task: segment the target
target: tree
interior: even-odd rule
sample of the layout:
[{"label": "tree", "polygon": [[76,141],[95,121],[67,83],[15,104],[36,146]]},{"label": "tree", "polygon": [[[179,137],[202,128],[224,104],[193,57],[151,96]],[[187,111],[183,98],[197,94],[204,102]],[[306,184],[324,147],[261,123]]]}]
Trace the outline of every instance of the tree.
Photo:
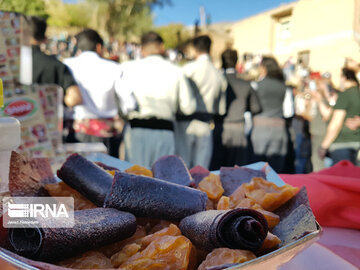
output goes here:
[{"label": "tree", "polygon": [[44,0],[0,0],[0,10],[7,11],[22,13],[26,15],[31,15],[38,16],[46,18],[48,17]]},{"label": "tree", "polygon": [[97,17],[96,15],[97,25],[102,25],[107,33],[110,37],[121,36],[126,39],[132,36],[136,36],[152,28],[152,21],[151,8],[155,5],[161,5],[170,4],[170,0],[87,0],[97,6]]},{"label": "tree", "polygon": [[80,27],[82,28],[87,27],[91,19],[92,10],[91,6],[87,3],[82,2],[75,4],[68,4],[64,3],[60,0],[49,0],[47,3],[47,10],[50,16],[48,20],[48,24],[53,26],[62,27]]},{"label": "tree", "polygon": [[189,31],[181,24],[170,24],[165,26],[159,27],[155,29],[162,37],[164,41],[165,47],[166,49],[171,48],[176,48],[182,43],[192,37]]}]

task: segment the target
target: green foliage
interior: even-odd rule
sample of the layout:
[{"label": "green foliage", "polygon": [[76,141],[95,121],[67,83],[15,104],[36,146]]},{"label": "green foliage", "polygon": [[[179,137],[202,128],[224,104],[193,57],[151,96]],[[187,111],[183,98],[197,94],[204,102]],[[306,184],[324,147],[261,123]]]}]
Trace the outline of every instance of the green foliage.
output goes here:
[{"label": "green foliage", "polygon": [[47,10],[50,15],[50,17],[47,24],[60,27],[68,27],[72,26],[79,27],[87,27],[90,21],[92,12],[90,5],[86,3],[81,2],[76,4],[65,4],[60,0],[49,0],[47,6]]},{"label": "green foliage", "polygon": [[191,36],[190,32],[181,24],[170,24],[168,25],[156,28],[155,31],[157,31],[162,37],[164,41],[165,47],[166,49],[171,48],[176,48],[183,42],[190,38]]},{"label": "green foliage", "polygon": [[125,39],[131,38],[133,36],[137,36],[151,29],[153,24],[152,22],[151,7],[154,5],[164,5],[171,2],[168,0],[87,0],[87,1],[96,5],[98,25],[104,25],[104,27],[109,36],[114,37],[121,37]]},{"label": "green foliage", "polygon": [[[75,27],[83,28],[87,27],[91,27],[102,33],[106,33],[108,37],[115,37],[123,39],[129,39],[139,36],[153,27],[153,20],[151,10],[154,5],[162,6],[171,3],[170,0],[84,0],[74,4],[65,3],[61,0],[0,0],[0,10],[12,11],[22,13],[28,15],[34,15],[48,18],[47,22],[51,26],[55,26],[60,28]],[[174,45],[170,42],[171,38],[166,38],[169,42],[169,47]],[[165,30],[165,35],[169,34]],[[169,36],[173,37],[174,33]]]},{"label": "green foliage", "polygon": [[0,10],[16,12],[22,13],[28,15],[34,15],[46,18],[48,15],[46,11],[46,8],[44,0],[0,0]]}]

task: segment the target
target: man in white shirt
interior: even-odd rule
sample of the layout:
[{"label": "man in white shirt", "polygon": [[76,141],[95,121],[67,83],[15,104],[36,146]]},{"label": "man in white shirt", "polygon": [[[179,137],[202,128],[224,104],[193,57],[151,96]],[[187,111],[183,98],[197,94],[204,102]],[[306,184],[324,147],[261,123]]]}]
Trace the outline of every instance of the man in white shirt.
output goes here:
[{"label": "man in white shirt", "polygon": [[195,100],[188,82],[181,69],[173,64],[162,56],[165,50],[162,38],[156,32],[150,32],[142,36],[141,41],[143,59],[127,62],[122,65],[122,76],[119,81],[119,88],[133,93],[138,105],[138,110],[129,112],[128,116],[131,128],[126,131],[125,138],[126,158],[132,163],[148,167],[152,166],[153,162],[163,155],[170,155],[175,153],[174,124],[176,112],[180,112],[187,115],[194,113],[196,106]]},{"label": "man in white shirt", "polygon": [[226,93],[227,83],[225,78],[215,67],[211,61],[209,54],[211,45],[211,40],[207,35],[195,37],[192,44],[195,51],[195,60],[184,66],[185,75],[190,79],[196,95],[197,105],[196,113],[188,117],[178,117],[176,132],[177,152],[184,160],[190,168],[197,165],[209,168],[212,152],[212,131],[210,124],[214,116],[225,114],[226,106]]},{"label": "man in white shirt", "polygon": [[121,133],[122,125],[121,121],[118,117],[118,109],[116,96],[118,97],[125,111],[127,104],[129,109],[135,107],[135,101],[121,89],[116,87],[116,81],[121,75],[120,69],[117,63],[102,58],[103,40],[97,32],[91,29],[86,29],[76,35],[78,49],[80,53],[77,57],[69,58],[64,61],[72,73],[80,89],[83,103],[74,107],[73,115],[74,119],[74,127],[77,139],[82,142],[102,142],[107,146],[109,154],[118,158],[119,145],[121,140]]}]

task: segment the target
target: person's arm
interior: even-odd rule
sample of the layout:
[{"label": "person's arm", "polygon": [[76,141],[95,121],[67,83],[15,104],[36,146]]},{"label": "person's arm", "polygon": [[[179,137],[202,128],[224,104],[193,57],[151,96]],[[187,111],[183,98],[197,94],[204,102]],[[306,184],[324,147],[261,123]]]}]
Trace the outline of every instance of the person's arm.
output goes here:
[{"label": "person's arm", "polygon": [[333,110],[334,109],[330,106],[326,104],[325,104],[323,96],[319,91],[309,91],[309,92],[311,95],[313,100],[318,104],[318,108],[323,120],[327,122],[328,121],[330,120]]},{"label": "person's arm", "polygon": [[319,111],[321,115],[323,120],[327,122],[328,121],[330,120],[333,110],[332,107],[324,103],[325,102],[321,100],[318,104]]},{"label": "person's arm", "polygon": [[126,116],[129,112],[133,111],[138,110],[138,103],[136,99],[135,95],[132,90],[131,84],[129,83],[128,82],[127,78],[124,73],[127,72],[123,69],[119,69],[119,71],[115,80],[114,86],[115,88],[115,92],[118,98],[120,110],[122,115]]},{"label": "person's arm", "polygon": [[180,112],[186,115],[189,115],[195,113],[197,104],[196,103],[196,98],[194,94],[194,92],[188,80],[183,73],[181,75],[178,82],[178,90],[177,88],[178,94],[178,104]]},{"label": "person's arm", "polygon": [[321,148],[326,149],[328,149],[338,136],[343,126],[346,115],[346,111],[344,110],[340,110],[336,109],[338,110],[334,110],[333,115],[329,124],[327,130],[325,137],[321,145]]},{"label": "person's arm", "polygon": [[218,111],[219,115],[225,115],[226,111],[226,95],[227,85],[228,85],[227,81],[223,75],[221,74],[220,73],[221,79],[221,90],[220,94],[219,107]]},{"label": "person's arm", "polygon": [[360,116],[356,116],[352,118],[348,118],[345,122],[345,124],[349,129],[354,130],[359,129],[360,127]]},{"label": "person's arm", "polygon": [[65,94],[64,101],[66,105],[67,106],[71,108],[77,105],[79,105],[83,103],[83,102],[80,90],[78,86],[76,85],[72,85],[67,88]]},{"label": "person's arm", "polygon": [[256,92],[252,87],[249,92],[249,95],[247,99],[247,111],[250,111],[252,114],[253,115],[260,113],[262,110],[261,106],[260,101]]}]

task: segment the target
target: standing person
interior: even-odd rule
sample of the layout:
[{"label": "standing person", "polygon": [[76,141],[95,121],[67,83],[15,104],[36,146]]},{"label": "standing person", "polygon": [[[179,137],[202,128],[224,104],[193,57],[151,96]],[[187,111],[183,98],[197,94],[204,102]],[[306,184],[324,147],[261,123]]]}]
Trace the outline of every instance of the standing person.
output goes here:
[{"label": "standing person", "polygon": [[189,167],[200,165],[206,168],[209,168],[212,152],[212,131],[210,124],[215,115],[224,115],[226,104],[225,95],[227,84],[226,80],[219,70],[217,70],[211,61],[209,54],[211,46],[211,39],[205,35],[194,38],[192,44],[195,51],[195,60],[185,65],[184,68],[185,75],[189,78],[195,92],[197,104],[197,108],[195,113],[186,117],[179,116],[177,124],[177,152],[184,160]]},{"label": "standing person", "polygon": [[[119,157],[119,148],[123,123],[118,117],[118,109],[115,97],[115,85],[116,79],[120,77],[120,70],[119,65],[111,61],[102,58],[103,40],[97,32],[91,29],[86,29],[76,35],[77,43],[77,47],[80,53],[78,56],[66,59],[65,63],[70,69],[80,88],[83,99],[83,104],[74,107],[74,127],[76,134],[76,138],[81,142],[103,142],[106,146],[108,150],[108,154],[115,157]],[[135,102],[125,97],[124,92],[120,90],[116,94],[121,100],[126,101],[130,108],[134,106]]]},{"label": "standing person", "polygon": [[254,161],[266,161],[276,172],[281,173],[285,171],[285,168],[287,152],[288,137],[285,120],[283,118],[283,112],[282,108],[286,90],[286,86],[284,82],[284,77],[281,69],[275,59],[271,57],[263,57],[259,67],[260,79],[257,83],[256,89],[261,104],[262,112],[254,117],[251,139],[254,153]]},{"label": "standing person", "polygon": [[141,41],[143,59],[127,62],[122,65],[123,69],[122,76],[119,81],[119,88],[133,93],[136,99],[138,105],[138,109],[128,114],[131,129],[126,130],[125,138],[126,158],[132,163],[144,166],[149,167],[160,157],[164,155],[170,155],[175,153],[174,123],[176,114],[179,110],[186,115],[194,113],[196,106],[195,100],[189,84],[182,70],[163,57],[165,51],[163,40],[160,35],[154,32],[148,32],[142,36]]},{"label": "standing person", "polygon": [[311,144],[311,159],[313,171],[317,171],[321,170],[325,168],[325,164],[324,160],[319,157],[318,151],[325,136],[327,127],[333,111],[332,106],[335,104],[334,97],[336,95],[335,90],[332,86],[331,79],[331,75],[328,71],[322,75],[322,80],[318,81],[316,90],[311,90],[308,92],[312,95],[312,99],[316,104],[316,108],[315,113],[310,122]]},{"label": "standing person", "polygon": [[46,42],[47,39],[45,34],[46,32],[47,24],[44,19],[37,17],[29,17],[29,23],[32,36],[30,42],[32,46],[32,84],[55,84],[61,86],[64,91],[64,102],[69,108],[82,103],[82,99],[81,94],[76,82],[68,68],[68,67],[54,57],[44,54],[40,49],[40,45]]},{"label": "standing person", "polygon": [[344,124],[346,120],[360,115],[360,95],[359,84],[354,71],[348,68],[343,68],[341,76],[341,88],[336,102],[330,122],[327,129],[325,137],[319,150],[319,157],[324,158],[327,151],[329,151],[330,156],[333,160],[334,164],[342,160],[350,160],[355,166],[356,164],[357,155],[360,148],[360,129],[351,129]]},{"label": "standing person", "polygon": [[222,137],[222,144],[225,148],[224,161],[223,166],[245,165],[249,163],[248,146],[247,139],[245,135],[244,125],[245,121],[244,115],[245,111],[249,111],[253,115],[260,113],[261,109],[259,100],[255,91],[251,86],[250,82],[244,80],[237,77],[235,67],[238,59],[236,50],[229,50],[224,51],[221,57],[222,59],[222,64],[226,78],[228,82],[228,86],[226,94],[227,113],[224,119]]}]

